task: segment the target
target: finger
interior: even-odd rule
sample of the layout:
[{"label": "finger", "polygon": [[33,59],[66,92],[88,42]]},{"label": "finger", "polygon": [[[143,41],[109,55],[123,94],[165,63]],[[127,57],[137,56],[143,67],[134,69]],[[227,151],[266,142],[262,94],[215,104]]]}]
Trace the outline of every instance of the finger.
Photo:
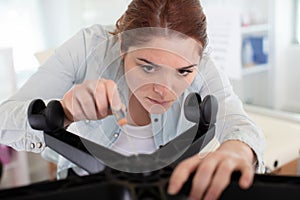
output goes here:
[{"label": "finger", "polygon": [[93,120],[97,120],[96,106],[95,105],[94,98],[92,96],[88,95],[88,96],[85,97],[87,98],[81,99],[80,104],[82,111],[83,112],[85,117],[84,119]]},{"label": "finger", "polygon": [[79,104],[81,110],[82,111],[77,114],[80,115],[81,115],[82,112],[84,115],[84,117],[82,119],[96,120],[97,119],[96,108],[93,96],[90,91],[86,88],[81,89],[81,88],[79,87],[80,89],[74,92],[78,93],[76,94],[76,98]]},{"label": "finger", "polygon": [[97,85],[94,93],[95,103],[96,101],[97,114],[98,118],[102,118],[108,115],[109,105],[107,96],[106,92],[106,88],[103,82],[101,80],[97,82]]},{"label": "finger", "polygon": [[66,109],[64,110],[67,117],[71,122],[79,121],[85,118],[85,116],[80,105],[80,97],[76,96],[77,94],[78,96],[78,92],[76,92],[77,88],[77,86],[65,95],[63,101],[63,105]]},{"label": "finger", "polygon": [[218,163],[219,162],[217,157],[207,157],[201,164],[198,168],[193,180],[192,188],[190,193],[190,197],[193,199],[202,199],[203,196],[211,182],[211,179],[217,167]]},{"label": "finger", "polygon": [[183,161],[175,168],[169,180],[168,193],[172,195],[173,195],[179,192],[179,191],[183,185],[187,180],[192,172],[195,171],[201,160],[199,159],[198,155],[195,155]]},{"label": "finger", "polygon": [[79,121],[85,119],[85,115],[82,110],[79,100],[80,99],[74,98],[74,101],[73,99],[72,104],[70,110],[72,114],[74,122],[75,121]]},{"label": "finger", "polygon": [[245,165],[241,166],[240,170],[242,174],[240,180],[239,179],[239,184],[242,189],[247,189],[252,185],[254,177],[255,171],[254,172],[254,167],[250,164],[243,164]]},{"label": "finger", "polygon": [[226,159],[221,162],[217,168],[216,172],[213,177],[212,180],[211,184],[207,190],[206,194],[204,199],[218,199],[221,194],[224,190],[229,184],[230,183],[231,175],[234,170],[236,166],[236,164],[234,160],[230,159]]},{"label": "finger", "polygon": [[107,94],[108,101],[112,109],[112,110],[116,110],[116,111],[121,109],[122,108],[122,104],[118,90],[117,86],[114,81],[110,80],[107,80],[104,82]]},{"label": "finger", "polygon": [[75,121],[74,120],[73,114],[72,112],[73,96],[73,90],[72,90],[68,92],[64,95],[64,96],[62,100],[60,101],[63,108],[66,120],[70,121],[71,122]]}]

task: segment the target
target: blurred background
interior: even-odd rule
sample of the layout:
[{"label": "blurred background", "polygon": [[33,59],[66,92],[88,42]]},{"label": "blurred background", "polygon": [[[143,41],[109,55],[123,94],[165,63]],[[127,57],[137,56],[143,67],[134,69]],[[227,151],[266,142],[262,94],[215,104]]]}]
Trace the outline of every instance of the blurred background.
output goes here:
[{"label": "blurred background", "polygon": [[[300,64],[300,0],[200,0],[208,19],[209,45],[205,53],[210,54],[217,64],[225,70],[229,76],[235,90],[247,108],[254,108],[266,113],[281,113],[291,116],[294,122],[300,119]],[[0,103],[11,95],[35,72],[42,62],[42,56],[59,46],[82,28],[95,24],[113,25],[126,9],[131,0],[5,0],[0,0]],[[38,154],[18,152],[1,145],[0,150],[0,157],[4,166],[4,171],[0,186],[2,188],[21,185],[55,178],[55,167],[42,159]]]}]

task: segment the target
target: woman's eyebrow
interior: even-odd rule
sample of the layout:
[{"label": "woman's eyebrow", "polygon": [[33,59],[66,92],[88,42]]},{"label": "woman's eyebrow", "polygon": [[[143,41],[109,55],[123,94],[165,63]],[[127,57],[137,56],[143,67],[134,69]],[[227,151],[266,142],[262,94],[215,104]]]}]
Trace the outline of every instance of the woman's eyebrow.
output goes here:
[{"label": "woman's eyebrow", "polygon": [[185,67],[179,68],[176,70],[186,70],[193,67],[197,66],[197,64],[193,64]]},{"label": "woman's eyebrow", "polygon": [[[146,63],[157,67],[161,67],[161,66],[150,61],[143,58],[137,58],[137,59]],[[194,64],[184,67],[176,69],[177,70],[185,70],[191,68],[195,66],[197,66],[197,64]]]},{"label": "woman's eyebrow", "polygon": [[137,58],[137,59],[146,63],[152,65],[156,67],[162,67],[159,65],[154,63],[143,58]]}]

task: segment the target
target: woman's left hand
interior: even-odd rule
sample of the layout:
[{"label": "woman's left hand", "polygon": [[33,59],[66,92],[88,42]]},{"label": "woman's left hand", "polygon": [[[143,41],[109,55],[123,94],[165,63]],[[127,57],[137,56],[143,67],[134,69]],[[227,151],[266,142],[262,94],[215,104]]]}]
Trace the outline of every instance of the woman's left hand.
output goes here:
[{"label": "woman's left hand", "polygon": [[254,154],[251,148],[246,144],[241,141],[225,141],[216,151],[207,154],[205,157],[200,154],[195,155],[183,161],[176,167],[171,176],[168,189],[169,194],[177,194],[192,172],[196,172],[192,183],[192,187],[189,198],[197,200],[201,199],[208,200],[218,199],[224,190],[230,183],[232,173],[235,171],[241,171],[241,177],[239,181],[239,186],[244,189],[248,188],[252,185],[254,174]]}]

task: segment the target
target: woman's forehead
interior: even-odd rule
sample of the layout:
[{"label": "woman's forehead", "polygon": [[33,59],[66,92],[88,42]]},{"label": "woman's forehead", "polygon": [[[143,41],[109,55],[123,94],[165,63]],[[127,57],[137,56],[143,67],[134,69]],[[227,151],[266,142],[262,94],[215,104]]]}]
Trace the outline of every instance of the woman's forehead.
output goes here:
[{"label": "woman's forehead", "polygon": [[153,62],[157,64],[162,64],[167,61],[173,61],[182,67],[187,65],[194,64],[198,63],[200,58],[199,52],[201,47],[198,43],[191,39],[169,38],[156,38],[148,42],[138,46],[130,47],[128,53],[135,57],[140,57],[144,59],[148,59]]}]

